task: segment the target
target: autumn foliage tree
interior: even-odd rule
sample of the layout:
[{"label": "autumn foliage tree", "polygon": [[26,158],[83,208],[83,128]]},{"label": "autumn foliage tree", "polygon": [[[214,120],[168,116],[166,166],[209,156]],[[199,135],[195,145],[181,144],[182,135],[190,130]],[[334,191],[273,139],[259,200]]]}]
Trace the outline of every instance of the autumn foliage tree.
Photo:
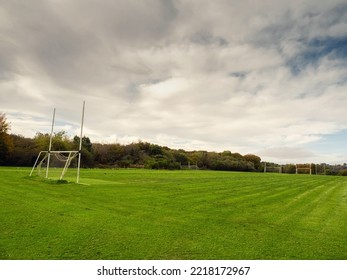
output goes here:
[{"label": "autumn foliage tree", "polygon": [[0,113],[0,164],[3,165],[7,165],[9,156],[13,150],[13,144],[12,139],[8,133],[10,129],[10,125],[7,121],[6,116],[4,113]]}]

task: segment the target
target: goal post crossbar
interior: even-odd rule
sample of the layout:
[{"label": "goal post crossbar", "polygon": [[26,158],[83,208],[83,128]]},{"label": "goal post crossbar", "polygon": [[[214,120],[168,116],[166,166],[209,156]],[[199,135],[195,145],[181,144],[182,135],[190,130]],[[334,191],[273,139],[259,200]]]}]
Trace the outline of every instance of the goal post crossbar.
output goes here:
[{"label": "goal post crossbar", "polygon": [[39,153],[49,153],[53,154],[66,153],[64,154],[69,153],[79,153],[80,151],[75,150],[67,151],[69,150],[63,151],[58,150],[56,151],[50,151],[44,150],[46,151],[42,151]]},{"label": "goal post crossbar", "polygon": [[264,171],[265,173],[270,171],[271,170],[278,170],[279,172],[280,173],[282,169],[282,167],[278,167],[274,166],[273,167],[271,166],[267,166],[265,170],[264,168]]}]

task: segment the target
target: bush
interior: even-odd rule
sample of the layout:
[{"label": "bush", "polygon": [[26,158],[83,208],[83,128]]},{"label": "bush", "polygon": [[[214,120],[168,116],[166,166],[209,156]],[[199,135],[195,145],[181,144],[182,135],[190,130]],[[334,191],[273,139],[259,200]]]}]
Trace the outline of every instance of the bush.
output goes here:
[{"label": "bush", "polygon": [[145,164],[145,168],[150,169],[163,169],[176,170],[180,169],[180,164],[177,162],[172,161],[165,158],[152,158],[148,160],[147,161]]},{"label": "bush", "polygon": [[347,176],[347,169],[342,169],[344,170],[340,170],[338,173],[339,176]]}]

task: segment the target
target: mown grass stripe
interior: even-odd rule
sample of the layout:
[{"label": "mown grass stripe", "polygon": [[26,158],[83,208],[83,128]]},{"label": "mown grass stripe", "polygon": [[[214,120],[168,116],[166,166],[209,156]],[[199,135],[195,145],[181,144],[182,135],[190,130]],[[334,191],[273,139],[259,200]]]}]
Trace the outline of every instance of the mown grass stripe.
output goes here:
[{"label": "mown grass stripe", "polygon": [[90,185],[64,184],[58,185],[51,182],[27,178],[28,169],[0,168],[0,174],[3,179],[0,184],[0,258],[5,259],[345,259],[347,250],[346,237],[347,227],[346,223],[347,211],[346,205],[347,179],[340,177],[201,171],[100,170],[82,170],[82,181]]}]

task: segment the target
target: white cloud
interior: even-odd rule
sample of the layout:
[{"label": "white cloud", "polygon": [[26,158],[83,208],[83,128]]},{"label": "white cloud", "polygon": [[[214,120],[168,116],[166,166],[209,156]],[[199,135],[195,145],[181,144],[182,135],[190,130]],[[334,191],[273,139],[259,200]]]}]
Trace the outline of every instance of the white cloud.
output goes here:
[{"label": "white cloud", "polygon": [[171,78],[171,79],[157,83],[151,84],[145,84],[140,86],[140,90],[143,99],[157,99],[161,100],[170,98],[171,97],[176,94],[178,94],[183,91],[186,91],[189,86],[187,81],[185,79],[181,78]]}]

